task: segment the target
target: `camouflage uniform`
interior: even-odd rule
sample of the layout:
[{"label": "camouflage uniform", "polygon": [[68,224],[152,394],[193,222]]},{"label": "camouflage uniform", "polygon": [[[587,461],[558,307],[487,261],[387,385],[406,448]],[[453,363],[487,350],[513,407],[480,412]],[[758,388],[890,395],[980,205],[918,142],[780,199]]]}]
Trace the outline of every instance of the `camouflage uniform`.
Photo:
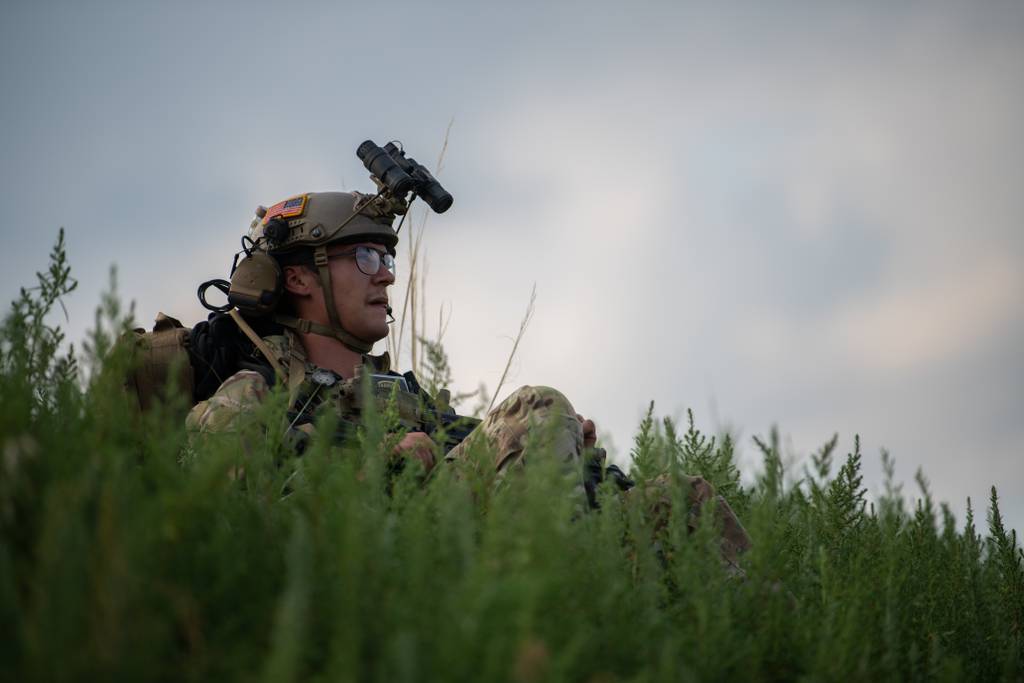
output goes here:
[{"label": "camouflage uniform", "polygon": [[[721,533],[719,547],[723,563],[731,573],[743,575],[738,563],[740,555],[751,547],[750,538],[725,498],[717,494],[711,484],[699,476],[680,475],[687,486],[687,527],[690,532],[695,531],[700,523],[700,515],[707,505],[711,504],[715,517],[715,522]],[[672,505],[673,478],[668,474],[662,474],[652,480],[642,483],[629,494],[640,496],[647,516],[654,522],[656,533],[667,527]]]},{"label": "camouflage uniform", "polygon": [[[318,369],[310,363],[294,330],[335,338],[350,349],[363,354],[364,365],[374,374],[388,374],[388,356],[367,356],[373,340],[358,339],[345,329],[334,300],[327,246],[337,243],[375,242],[386,246],[387,256],[371,249],[378,271],[383,261],[392,258],[399,237],[392,226],[395,216],[409,209],[405,199],[381,188],[377,196],[334,192],[301,194],[267,208],[260,207],[246,237],[246,255],[233,269],[227,298],[238,314],[269,316],[284,328],[284,334],[260,338],[238,315],[236,322],[264,354],[288,389],[291,407],[299,407],[299,397],[311,397],[325,385],[313,382],[312,376]],[[480,473],[499,480],[512,468],[536,456],[554,457],[573,488],[585,489],[583,429],[568,398],[552,388],[526,386],[512,393],[444,459],[457,468],[478,468]],[[241,417],[252,411],[269,393],[268,381],[259,372],[243,370],[229,377],[210,398],[197,404],[187,417],[190,434],[237,431]],[[282,266],[285,262],[316,268],[324,295],[325,318],[330,324],[294,318],[275,310],[282,291]],[[702,478],[689,477],[687,495],[692,523],[705,503],[718,498],[714,510],[723,531],[722,551],[725,561],[734,564],[737,555],[751,544],[731,509]],[[658,526],[671,506],[671,481],[664,478],[642,483],[631,495],[638,495]],[[338,384],[318,396],[322,399],[336,391],[338,397],[347,398]],[[347,411],[348,401],[335,402],[338,410]],[[593,461],[587,457],[588,474]]]},{"label": "camouflage uniform", "polygon": [[[236,432],[241,417],[254,412],[256,407],[268,396],[270,388],[264,376],[258,372],[250,370],[241,370],[224,381],[212,397],[196,404],[186,418],[186,427],[191,434]],[[285,329],[282,334],[263,337],[262,341],[274,356],[273,360],[283,373],[281,379],[288,387],[292,402],[300,395],[309,395],[313,384],[311,376],[318,368],[308,360],[305,350],[293,331]],[[386,353],[379,356],[363,355],[364,365],[371,368],[372,372],[386,374],[390,369],[390,357]]]},{"label": "camouflage uniform", "polygon": [[[581,505],[584,500],[582,476],[584,448],[582,426],[572,405],[562,393],[550,387],[522,386],[502,401],[466,439],[445,456],[446,463],[472,468],[478,473],[499,480],[510,470],[525,463],[534,453],[555,458]],[[188,415],[187,426],[193,433],[234,431],[240,417],[253,411],[270,391],[266,381],[259,372],[243,370],[226,380],[211,398],[196,405]],[[721,530],[721,553],[724,565],[736,571],[739,555],[750,548],[750,540],[728,503],[702,477],[684,476],[682,485],[687,486],[688,525],[692,532],[697,526],[704,506],[712,502],[717,525]],[[280,367],[303,371],[303,382],[284,380],[300,395],[308,395],[311,384],[310,375],[316,370],[293,333],[286,329],[285,334],[263,338]],[[672,478],[664,474],[629,491],[626,495],[639,497],[646,513],[659,531],[667,524],[672,504]],[[379,374],[388,372],[389,358],[384,356],[364,356],[364,362]],[[470,459],[471,453],[484,453],[485,459]]]},{"label": "camouflage uniform", "polygon": [[240,417],[250,412],[264,400],[269,390],[266,380],[260,373],[250,370],[243,370],[236,373],[223,382],[212,397],[196,404],[190,411],[186,418],[186,428],[190,435],[202,433],[230,433],[236,431]]},{"label": "camouflage uniform", "polygon": [[583,437],[581,425],[572,406],[564,395],[553,388],[524,386],[514,392],[486,416],[484,420],[466,439],[447,454],[446,461],[464,461],[468,452],[480,447],[480,442],[486,442],[486,452],[493,455],[493,461],[480,463],[502,476],[512,466],[525,461],[529,449],[553,455],[559,463],[566,463],[566,469],[577,470],[583,448]]},{"label": "camouflage uniform", "polygon": [[[573,406],[561,392],[549,387],[522,386],[486,416],[483,422],[458,446],[446,455],[446,461],[461,461],[483,441],[488,445],[483,452],[493,455],[493,461],[475,462],[471,466],[493,467],[499,479],[510,467],[526,462],[531,450],[553,455],[564,468],[565,476],[579,484],[576,488],[582,503],[583,439],[582,425]],[[739,556],[751,547],[750,538],[726,500],[702,477],[681,475],[682,482],[687,488],[687,525],[691,532],[697,528],[701,512],[708,503],[712,505],[717,525],[721,532],[720,549],[723,562],[732,573],[742,573],[738,565]],[[629,490],[626,495],[639,496],[646,513],[658,532],[667,525],[672,505],[673,479],[667,473]],[[596,449],[603,465],[603,449]]]}]

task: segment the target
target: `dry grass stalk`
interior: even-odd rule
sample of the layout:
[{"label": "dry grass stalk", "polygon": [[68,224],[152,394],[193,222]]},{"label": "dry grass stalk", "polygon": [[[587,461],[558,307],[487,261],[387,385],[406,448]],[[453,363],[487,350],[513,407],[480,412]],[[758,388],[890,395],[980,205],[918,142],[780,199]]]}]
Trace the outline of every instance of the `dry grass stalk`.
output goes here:
[{"label": "dry grass stalk", "polygon": [[[425,263],[425,255],[422,249],[422,240],[430,210],[424,205],[418,231],[413,220],[409,220],[408,259],[408,283],[404,293],[402,309],[398,321],[398,332],[392,325],[387,341],[387,349],[394,362],[398,363],[403,344],[404,335],[407,319],[410,327],[410,365],[414,373],[418,372],[422,353],[418,340],[425,331],[420,327],[425,321],[425,289],[426,277],[425,268],[420,269],[421,263]],[[454,119],[453,117],[447,126],[436,166],[435,176],[439,176],[443,168]],[[417,301],[420,308],[417,312]]]},{"label": "dry grass stalk", "polygon": [[529,302],[517,335],[515,339],[505,367],[496,389],[493,394],[489,405],[486,412],[490,412],[494,405],[506,379],[513,360],[521,340],[532,318],[535,309],[536,293],[536,283],[534,283],[532,289]]}]

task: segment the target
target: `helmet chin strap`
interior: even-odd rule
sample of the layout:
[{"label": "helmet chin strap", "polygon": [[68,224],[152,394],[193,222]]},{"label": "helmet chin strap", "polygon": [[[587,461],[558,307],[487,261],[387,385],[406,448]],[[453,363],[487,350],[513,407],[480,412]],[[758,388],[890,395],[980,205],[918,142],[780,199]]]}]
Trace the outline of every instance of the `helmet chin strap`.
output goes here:
[{"label": "helmet chin strap", "polygon": [[364,341],[345,330],[342,325],[335,304],[326,247],[322,245],[314,248],[314,262],[318,269],[324,294],[324,301],[330,323],[329,327],[308,320],[281,315],[275,316],[275,322],[303,333],[312,333],[337,339],[348,348],[360,354],[368,354],[372,349],[373,343]]}]

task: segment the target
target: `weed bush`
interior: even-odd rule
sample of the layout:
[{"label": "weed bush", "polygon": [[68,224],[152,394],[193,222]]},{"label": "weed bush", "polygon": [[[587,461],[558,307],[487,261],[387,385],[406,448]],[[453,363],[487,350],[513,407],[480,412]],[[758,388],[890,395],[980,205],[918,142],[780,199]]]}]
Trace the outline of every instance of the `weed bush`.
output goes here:
[{"label": "weed bush", "polygon": [[887,493],[870,505],[862,486],[859,442],[833,475],[837,439],[820,449],[800,483],[787,486],[776,434],[759,441],[765,468],[754,485],[742,487],[730,442],[701,435],[690,413],[685,431],[649,410],[635,439],[633,475],[640,480],[666,472],[701,474],[727,495],[754,540],[741,580],[722,572],[710,515],[689,534],[682,492],[667,530],[658,538],[632,496],[603,491],[601,512],[578,516],[542,463],[499,489],[452,477],[443,466],[425,486],[412,466],[393,479],[382,454],[385,417],[369,415],[358,440],[340,449],[322,441],[298,459],[279,447],[284,398],[277,394],[243,433],[188,446],[179,405],[164,405],[139,416],[120,389],[128,359],[112,343],[127,322],[113,293],[105,298],[82,365],[59,353],[62,334],[45,319],[72,287],[61,239],[37,288],[22,291],[0,329],[0,656],[8,680],[413,680],[843,680],[1022,679],[1023,556],[1014,532],[1004,529],[995,489],[988,504],[987,535],[981,536],[971,507],[961,531],[944,505],[937,508],[921,475],[922,501],[908,510],[886,455]]}]

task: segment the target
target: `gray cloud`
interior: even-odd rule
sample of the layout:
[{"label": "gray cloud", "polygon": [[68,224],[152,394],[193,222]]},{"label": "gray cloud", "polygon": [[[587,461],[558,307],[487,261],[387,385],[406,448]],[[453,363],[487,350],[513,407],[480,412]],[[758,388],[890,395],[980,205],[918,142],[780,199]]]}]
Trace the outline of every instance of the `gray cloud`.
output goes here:
[{"label": "gray cloud", "polygon": [[984,499],[989,482],[1001,485],[1018,528],[1024,520],[1020,456],[1024,329],[1022,154],[1023,89],[1019,83],[1024,13],[1014,4],[809,7],[802,3],[696,9],[679,3],[518,5],[392,5],[399,10],[349,10],[330,4],[197,7],[113,4],[10,7],[0,34],[0,79],[8,96],[0,103],[0,180],[5,202],[3,287],[13,295],[41,264],[57,226],[65,224],[82,290],[71,303],[73,335],[85,329],[110,262],[120,264],[123,286],[145,320],[161,309],[195,321],[194,283],[224,273],[253,208],[299,191],[368,185],[352,149],[364,138],[400,137],[419,160],[432,164],[449,118],[456,120],[443,179],[458,197],[451,213],[429,219],[430,306],[450,303],[454,315],[445,339],[462,386],[496,382],[534,280],[539,290],[538,310],[516,365],[515,382],[557,385],[613,435],[622,452],[648,399],[677,416],[688,405],[709,422],[712,401],[721,420],[756,433],[779,421],[797,451],[809,451],[838,430],[849,445],[855,431],[864,434],[870,475],[878,479],[873,453],[887,445],[907,477],[922,464],[940,497]]}]

